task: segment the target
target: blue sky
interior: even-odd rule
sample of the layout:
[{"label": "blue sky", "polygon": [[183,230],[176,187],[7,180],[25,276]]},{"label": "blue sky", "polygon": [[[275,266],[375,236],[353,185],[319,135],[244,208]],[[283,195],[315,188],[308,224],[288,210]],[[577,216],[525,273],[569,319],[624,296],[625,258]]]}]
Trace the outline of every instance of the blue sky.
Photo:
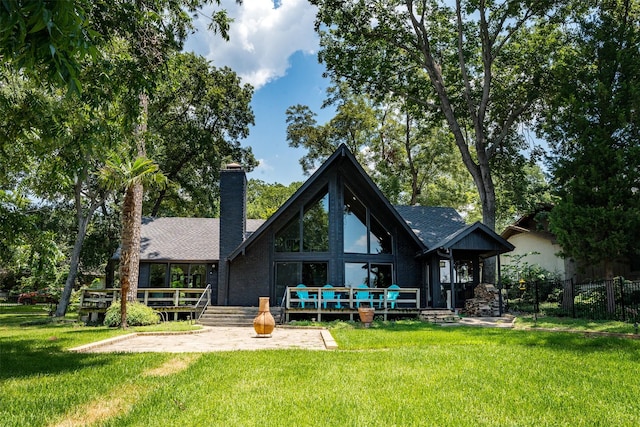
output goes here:
[{"label": "blue sky", "polygon": [[289,147],[286,138],[286,108],[298,104],[307,105],[318,114],[317,121],[323,123],[331,118],[331,112],[320,109],[329,81],[321,77],[325,67],[317,62],[318,37],[313,28],[316,10],[307,0],[245,0],[242,6],[235,5],[235,0],[222,0],[221,5],[234,20],[230,29],[230,42],[225,42],[218,36],[206,31],[207,20],[203,17],[211,13],[211,7],[203,10],[200,18],[195,21],[198,31],[187,40],[184,49],[205,56],[216,67],[228,66],[255,88],[252,106],[255,116],[255,125],[251,128],[249,137],[241,145],[251,147],[260,164],[249,176],[266,182],[288,184],[294,181],[306,180],[298,161],[304,154],[304,150]]}]

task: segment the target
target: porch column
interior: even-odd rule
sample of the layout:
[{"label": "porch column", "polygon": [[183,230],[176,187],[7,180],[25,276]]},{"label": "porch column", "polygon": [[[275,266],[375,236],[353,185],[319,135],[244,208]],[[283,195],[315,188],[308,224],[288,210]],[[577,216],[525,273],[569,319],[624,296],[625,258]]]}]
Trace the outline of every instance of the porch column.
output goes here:
[{"label": "porch column", "polygon": [[451,299],[451,310],[455,311],[456,304],[455,289],[455,283],[454,270],[455,272],[454,262],[453,249],[450,249],[449,252],[450,277]]}]

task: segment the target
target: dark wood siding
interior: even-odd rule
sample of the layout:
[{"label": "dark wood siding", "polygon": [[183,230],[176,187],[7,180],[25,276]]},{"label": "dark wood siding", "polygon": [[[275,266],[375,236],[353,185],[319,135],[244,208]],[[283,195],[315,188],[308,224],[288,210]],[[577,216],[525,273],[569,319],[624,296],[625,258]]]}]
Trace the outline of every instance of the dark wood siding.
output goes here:
[{"label": "dark wood siding", "polygon": [[228,297],[228,305],[235,306],[258,306],[260,296],[270,296],[271,283],[273,279],[270,272],[270,252],[273,246],[270,239],[266,233],[251,245],[244,254],[237,257],[230,266]]}]

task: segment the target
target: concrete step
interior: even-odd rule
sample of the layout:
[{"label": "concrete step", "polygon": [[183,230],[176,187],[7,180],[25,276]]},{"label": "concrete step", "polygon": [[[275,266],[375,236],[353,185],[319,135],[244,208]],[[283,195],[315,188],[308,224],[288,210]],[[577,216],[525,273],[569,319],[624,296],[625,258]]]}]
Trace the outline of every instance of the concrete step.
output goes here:
[{"label": "concrete step", "polygon": [[459,321],[459,316],[454,312],[448,309],[430,309],[421,311],[419,318],[426,322],[436,323],[451,323]]},{"label": "concrete step", "polygon": [[[209,306],[200,318],[197,323],[206,326],[252,326],[254,320],[258,313],[258,308],[256,307],[219,306]],[[276,322],[278,322],[280,317],[275,314],[280,312],[279,311],[270,310]]]}]

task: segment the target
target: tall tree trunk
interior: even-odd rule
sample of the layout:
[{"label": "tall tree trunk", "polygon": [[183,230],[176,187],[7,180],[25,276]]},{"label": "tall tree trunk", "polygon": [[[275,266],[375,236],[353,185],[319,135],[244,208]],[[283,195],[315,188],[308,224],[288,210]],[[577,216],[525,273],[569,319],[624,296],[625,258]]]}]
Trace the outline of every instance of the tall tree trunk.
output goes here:
[{"label": "tall tree trunk", "polygon": [[411,178],[411,186],[412,190],[410,202],[411,206],[415,205],[420,191],[418,175],[418,171],[413,160],[411,152],[411,135],[410,116],[408,112],[405,115],[406,120],[405,125],[405,149],[407,153],[407,156]]},{"label": "tall tree trunk", "polygon": [[77,225],[77,233],[70,259],[70,263],[69,272],[58,304],[55,313],[55,317],[64,317],[68,307],[75,282],[79,266],[80,256],[88,225],[92,219],[93,215],[102,202],[98,200],[92,200],[86,212],[86,215],[83,215],[82,199],[81,189],[82,191],[82,183],[79,178],[75,185],[75,202]]},{"label": "tall tree trunk", "polygon": [[[139,276],[140,249],[141,245],[140,238],[142,214],[142,204],[144,191],[143,184],[135,178],[127,188],[123,204],[122,231],[122,241],[119,270],[121,283],[121,327],[125,330],[128,326],[126,319],[127,315],[127,301],[136,302]],[[146,155],[144,136],[147,129],[148,105],[148,98],[146,94],[140,94],[139,99],[141,111],[139,122],[134,135],[136,141],[138,158]]]}]

